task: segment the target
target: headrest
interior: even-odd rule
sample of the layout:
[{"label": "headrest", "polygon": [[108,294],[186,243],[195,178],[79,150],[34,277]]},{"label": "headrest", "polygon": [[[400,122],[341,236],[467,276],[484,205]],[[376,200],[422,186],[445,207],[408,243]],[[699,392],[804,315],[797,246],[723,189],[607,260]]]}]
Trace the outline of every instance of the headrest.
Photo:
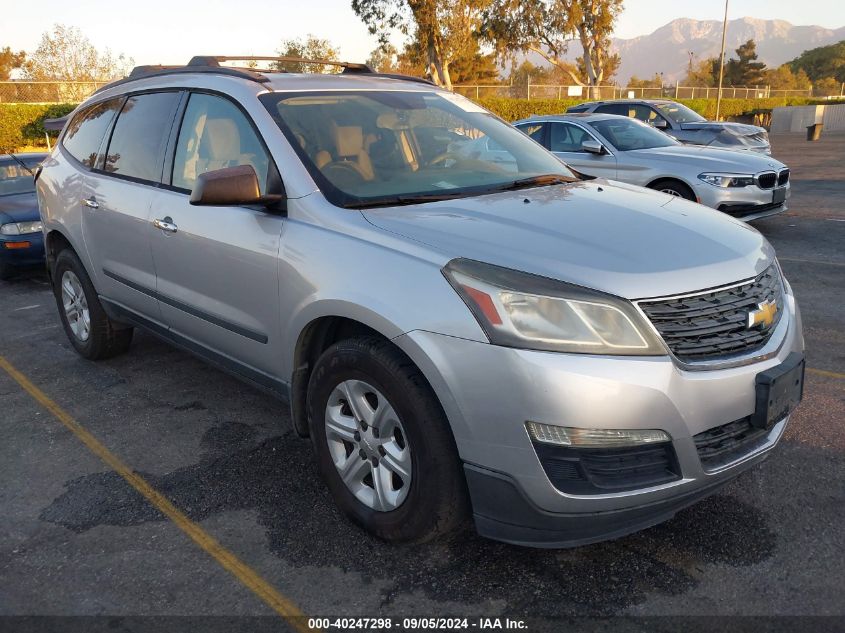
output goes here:
[{"label": "headrest", "polygon": [[395,112],[386,112],[379,115],[376,120],[376,126],[380,128],[393,130],[402,129],[407,129],[409,124],[400,122],[399,118]]},{"label": "headrest", "polygon": [[363,131],[360,126],[337,126],[335,129],[337,152],[339,156],[351,156],[359,154],[363,149],[363,141],[364,143]]},{"label": "headrest", "polygon": [[238,158],[241,153],[239,132],[237,126],[231,119],[221,118],[208,118],[205,123],[202,136],[202,145],[208,153],[211,160],[232,160]]}]

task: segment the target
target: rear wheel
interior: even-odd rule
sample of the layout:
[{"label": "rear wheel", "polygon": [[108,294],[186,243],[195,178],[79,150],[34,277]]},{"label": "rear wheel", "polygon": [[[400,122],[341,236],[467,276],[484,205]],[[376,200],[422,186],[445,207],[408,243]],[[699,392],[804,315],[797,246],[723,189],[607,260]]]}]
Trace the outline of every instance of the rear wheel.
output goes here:
[{"label": "rear wheel", "polygon": [[105,359],[122,353],[129,349],[134,329],[122,326],[109,319],[81,262],[72,250],[66,249],[58,254],[52,273],[54,292],[61,319],[66,333],[73,346],[82,356],[91,360]]},{"label": "rear wheel", "polygon": [[321,473],[340,508],[354,521],[381,539],[397,542],[421,542],[455,530],[466,518],[468,505],[461,463],[444,413],[431,389],[420,372],[402,352],[388,341],[373,337],[364,337],[339,342],[331,346],[316,363],[309,383],[307,401],[310,431]]},{"label": "rear wheel", "polygon": [[649,185],[650,188],[678,197],[693,201],[697,201],[694,193],[691,188],[684,183],[680,181],[672,179],[664,179],[655,182]]}]

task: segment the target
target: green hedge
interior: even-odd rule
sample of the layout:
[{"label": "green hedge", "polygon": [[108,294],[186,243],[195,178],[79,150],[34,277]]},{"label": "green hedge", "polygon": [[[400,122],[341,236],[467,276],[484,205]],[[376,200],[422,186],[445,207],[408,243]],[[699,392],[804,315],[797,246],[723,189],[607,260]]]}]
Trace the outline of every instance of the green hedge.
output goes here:
[{"label": "green hedge", "polygon": [[27,145],[46,146],[44,135],[43,120],[47,118],[56,118],[66,115],[76,107],[74,104],[0,104],[0,151],[16,151],[19,147]]},{"label": "green hedge", "polygon": [[[513,121],[534,115],[559,114],[566,111],[568,107],[584,102],[584,99],[545,99],[531,100],[501,97],[484,97],[478,100],[480,104],[508,121]],[[737,118],[770,113],[774,107],[816,104],[826,104],[837,103],[832,101],[795,97],[791,98],[743,99],[722,99],[720,113],[723,118]],[[679,101],[709,119],[715,118],[716,99],[679,99]]]}]

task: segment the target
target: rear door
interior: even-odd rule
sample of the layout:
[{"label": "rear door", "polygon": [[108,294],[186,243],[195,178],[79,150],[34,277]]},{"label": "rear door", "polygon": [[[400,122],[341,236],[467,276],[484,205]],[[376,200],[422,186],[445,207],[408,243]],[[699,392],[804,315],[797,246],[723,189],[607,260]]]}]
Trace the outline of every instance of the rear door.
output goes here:
[{"label": "rear door", "polygon": [[99,291],[105,298],[158,323],[161,319],[155,294],[156,276],[149,241],[153,232],[149,219],[151,205],[160,183],[164,152],[181,92],[171,91],[129,96],[122,105],[110,134],[104,144],[104,150],[86,179],[87,192],[83,200],[83,235],[97,274]]},{"label": "rear door", "polygon": [[159,191],[153,203],[150,219],[165,222],[170,229],[154,228],[151,242],[157,275],[157,292],[164,321],[174,333],[197,345],[197,353],[214,352],[210,357],[266,386],[274,387],[273,380],[279,364],[279,309],[278,254],[285,217],[259,207],[193,206],[189,203],[190,193],[200,173],[245,164],[254,166],[263,192],[267,191],[269,174],[276,172],[270,155],[248,115],[232,101],[220,95],[195,92],[189,96],[172,151],[172,164],[165,178],[168,184]]},{"label": "rear door", "polygon": [[548,132],[548,148],[566,163],[582,174],[594,177],[613,179],[617,178],[617,167],[615,158],[611,153],[596,154],[585,151],[582,147],[582,143],[588,140],[599,141],[585,129],[577,125],[566,122],[550,122]]}]

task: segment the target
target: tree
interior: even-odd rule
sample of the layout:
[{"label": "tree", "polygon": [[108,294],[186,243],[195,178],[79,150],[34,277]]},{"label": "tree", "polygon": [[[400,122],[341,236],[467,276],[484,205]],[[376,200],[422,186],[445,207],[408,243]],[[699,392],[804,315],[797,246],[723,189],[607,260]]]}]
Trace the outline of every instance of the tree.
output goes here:
[{"label": "tree", "polygon": [[735,50],[738,59],[731,58],[725,65],[724,84],[735,86],[745,86],[760,85],[765,83],[765,73],[766,65],[761,62],[757,62],[756,45],[753,39],[749,39]]},{"label": "tree", "polygon": [[452,89],[450,66],[455,60],[472,58],[478,51],[478,44],[474,36],[480,20],[481,11],[488,5],[490,0],[352,0],[352,8],[367,26],[370,33],[378,35],[381,45],[387,45],[391,32],[398,31],[416,42],[409,48],[423,60],[428,74],[436,84]]},{"label": "tree", "polygon": [[832,77],[825,77],[814,82],[813,91],[814,96],[837,96],[841,94],[841,83]]},{"label": "tree", "polygon": [[[609,52],[611,35],[615,21],[622,9],[622,0],[493,0],[490,8],[485,11],[482,23],[481,34],[485,41],[490,42],[500,56],[512,56],[516,51],[537,53],[554,65],[564,70],[575,83],[590,86],[591,97],[598,97],[598,87],[608,76],[608,67],[618,63]],[[576,39],[580,42],[583,54],[580,61],[584,77],[579,76],[579,72],[571,72],[564,57],[570,42]]]},{"label": "tree", "polygon": [[791,68],[795,72],[803,69],[812,81],[830,77],[841,83],[845,82],[845,40],[838,43],[805,51],[789,63]]},{"label": "tree", "polygon": [[134,64],[133,60],[121,54],[115,58],[108,49],[102,52],[98,51],[78,28],[55,24],[52,32],[45,32],[35,52],[24,62],[23,69],[28,79],[39,81],[105,81],[125,76]]},{"label": "tree", "polygon": [[14,53],[9,46],[0,49],[0,81],[5,81],[9,79],[11,75],[11,70],[21,68],[26,58],[26,53],[22,51]]},{"label": "tree", "polygon": [[[295,57],[314,60],[339,61],[339,50],[329,40],[318,38],[310,33],[304,40],[300,38],[284,40],[277,52],[282,57]],[[319,73],[324,74],[340,72],[341,67],[333,65],[311,64],[295,62],[276,62],[273,67],[287,72],[298,73]]]},{"label": "tree", "polygon": [[767,69],[765,73],[764,83],[769,86],[772,90],[806,90],[812,85],[810,79],[802,69],[795,74],[787,63],[773,69]]},{"label": "tree", "polygon": [[628,82],[626,87],[639,88],[661,88],[663,85],[663,79],[661,75],[656,73],[651,79],[641,79],[636,76],[632,76]]}]

